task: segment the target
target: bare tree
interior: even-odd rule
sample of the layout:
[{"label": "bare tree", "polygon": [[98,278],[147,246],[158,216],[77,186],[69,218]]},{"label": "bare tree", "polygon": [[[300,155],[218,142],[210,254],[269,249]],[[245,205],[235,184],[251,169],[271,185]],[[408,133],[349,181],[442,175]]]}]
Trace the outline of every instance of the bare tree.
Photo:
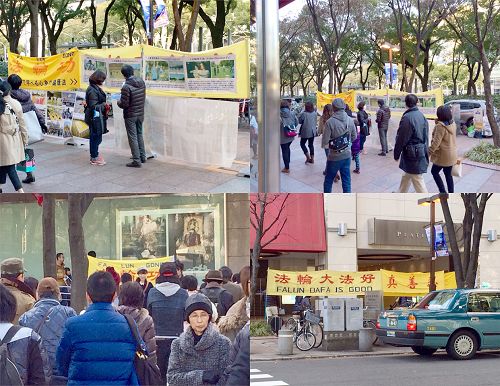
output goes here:
[{"label": "bare tree", "polygon": [[86,307],[86,285],[88,273],[88,263],[86,251],[83,224],[83,218],[92,201],[94,196],[91,194],[68,194],[68,233],[70,249],[72,269],[72,274],[73,278],[71,290],[71,300],[72,306],[78,313]]},{"label": "bare tree", "polygon": [[43,194],[42,211],[42,221],[43,243],[43,267],[44,277],[51,277],[56,278],[56,263],[55,259],[56,255],[56,239],[55,234],[56,230],[55,217],[55,199],[53,194]]},{"label": "bare tree", "polygon": [[458,288],[474,288],[475,284],[478,265],[479,251],[484,214],[487,202],[493,193],[462,193],[461,196],[464,203],[465,211],[463,222],[463,231],[464,249],[462,254],[460,250],[457,235],[454,225],[446,194],[441,197],[441,205],[445,219],[449,242],[452,251],[452,255],[457,285]]},{"label": "bare tree", "polygon": [[[259,267],[259,258],[261,251],[278,238],[287,222],[287,218],[283,218],[283,212],[287,204],[289,198],[289,194],[284,195],[280,194],[260,193],[250,196],[250,221],[251,225],[255,231],[255,239],[251,255],[252,274],[251,283],[251,301],[253,301],[257,287],[257,274]],[[269,206],[276,205],[279,198],[283,198],[275,215],[270,213]]]}]

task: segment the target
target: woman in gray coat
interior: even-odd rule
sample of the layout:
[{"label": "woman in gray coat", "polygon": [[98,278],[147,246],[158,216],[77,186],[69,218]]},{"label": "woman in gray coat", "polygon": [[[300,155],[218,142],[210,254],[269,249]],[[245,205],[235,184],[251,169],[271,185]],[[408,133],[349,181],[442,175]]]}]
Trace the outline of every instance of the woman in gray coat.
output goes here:
[{"label": "woman in gray coat", "polygon": [[295,115],[290,109],[289,101],[285,100],[282,100],[280,106],[280,122],[281,142],[280,140],[282,154],[284,165],[284,169],[282,169],[282,172],[288,174],[290,171],[290,146],[294,139],[296,134],[290,136],[285,133],[285,128],[287,128],[295,130],[298,123],[297,117]]},{"label": "woman in gray coat", "polygon": [[227,376],[224,372],[230,363],[231,341],[218,332],[211,321],[212,313],[212,306],[210,300],[204,295],[199,293],[189,297],[186,302],[185,309],[185,317],[190,326],[187,331],[183,332],[180,337],[174,340],[172,344],[167,375],[168,385],[173,386],[199,386],[216,385],[221,386],[225,385]]},{"label": "woman in gray coat", "polygon": [[[303,151],[306,158],[305,163],[314,163],[314,139],[317,133],[317,113],[312,102],[305,102],[305,111],[302,112],[299,117],[299,123],[301,124],[300,133],[301,140],[300,143],[301,148]],[[308,143],[309,152],[304,144]]]}]

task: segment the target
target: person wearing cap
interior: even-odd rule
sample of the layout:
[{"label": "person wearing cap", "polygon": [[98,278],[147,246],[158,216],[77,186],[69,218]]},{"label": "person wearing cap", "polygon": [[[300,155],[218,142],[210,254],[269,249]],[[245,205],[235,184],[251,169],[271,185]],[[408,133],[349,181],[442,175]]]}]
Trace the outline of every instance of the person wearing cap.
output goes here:
[{"label": "person wearing cap", "polygon": [[[342,184],[343,193],[351,193],[351,176],[350,172],[351,156],[351,144],[357,139],[357,131],[353,119],[348,116],[345,110],[346,106],[344,101],[340,98],[335,98],[332,103],[333,111],[332,115],[325,124],[322,140],[322,147],[329,150],[327,159],[326,172],[324,183],[324,193],[331,193],[334,179],[338,171],[340,171]],[[331,145],[341,139],[345,146],[339,147]]]},{"label": "person wearing cap", "polygon": [[31,309],[34,305],[36,296],[33,290],[28,285],[24,283],[24,271],[22,258],[9,258],[2,261],[0,265],[1,277],[0,282],[6,286],[16,299],[17,308],[15,317],[13,323],[18,324],[19,317],[27,311]]},{"label": "person wearing cap", "polygon": [[76,316],[76,313],[73,308],[61,305],[60,302],[61,296],[59,287],[55,279],[51,277],[45,277],[38,284],[37,291],[38,299],[33,308],[22,315],[19,320],[19,325],[31,328],[42,337],[42,345],[47,353],[53,375],[57,375],[56,352],[60,342],[66,321],[71,317]]},{"label": "person wearing cap", "polygon": [[389,150],[388,145],[387,134],[389,126],[390,116],[391,118],[391,112],[389,107],[385,105],[385,99],[379,99],[378,102],[379,108],[376,114],[376,120],[378,127],[379,136],[381,147],[381,153],[377,154],[380,156],[386,156]]},{"label": "person wearing cap", "polygon": [[155,286],[149,291],[147,303],[147,308],[154,321],[156,342],[157,346],[157,363],[163,380],[166,384],[168,365],[172,342],[182,334],[184,322],[183,314],[188,294],[186,290],[181,288],[176,265],[173,261],[161,264],[158,277]]},{"label": "person wearing cap", "polygon": [[[50,371],[50,367],[45,350],[42,345],[42,338],[36,332],[29,328],[14,325],[14,319],[16,315],[16,299],[6,286],[0,283],[0,340],[6,344],[9,356],[16,368],[23,385],[47,385],[51,376]],[[0,379],[0,384],[4,384]]]},{"label": "person wearing cap", "polygon": [[84,314],[69,318],[66,322],[62,337],[56,353],[56,358],[59,374],[68,378],[68,384],[85,386],[92,385],[139,385],[134,363],[137,344],[126,318],[115,310],[111,303],[117,296],[117,287],[115,281],[109,272],[97,271],[90,275],[87,281],[87,300],[90,304]]},{"label": "person wearing cap", "polygon": [[137,276],[136,282],[138,282],[142,289],[144,294],[144,308],[147,308],[147,300],[150,289],[154,287],[153,286],[152,283],[147,280],[147,277],[148,271],[146,267],[140,267],[137,271],[138,278]]},{"label": "person wearing cap", "polygon": [[217,331],[212,321],[212,308],[210,300],[202,294],[199,293],[189,297],[185,304],[184,313],[185,319],[189,324],[189,328],[178,338],[173,341],[172,348],[168,369],[168,386],[181,386],[188,385],[192,386],[213,385],[222,386],[226,384],[226,376],[224,372],[229,365],[229,356],[231,348],[231,341]]},{"label": "person wearing cap", "polygon": [[199,291],[207,296],[216,306],[219,317],[224,316],[234,303],[233,297],[229,291],[225,290],[222,286],[224,280],[221,272],[217,270],[210,270],[206,275],[204,280],[207,285]]}]

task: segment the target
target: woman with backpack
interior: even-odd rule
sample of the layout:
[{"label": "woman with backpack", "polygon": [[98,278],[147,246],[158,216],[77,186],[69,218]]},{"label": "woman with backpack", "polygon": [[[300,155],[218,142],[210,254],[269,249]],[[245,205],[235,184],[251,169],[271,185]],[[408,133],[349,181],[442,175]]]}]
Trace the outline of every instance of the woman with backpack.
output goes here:
[{"label": "woman with backpack", "polygon": [[290,171],[290,146],[294,139],[297,134],[296,132],[296,128],[298,124],[298,121],[295,115],[290,109],[290,103],[286,100],[282,100],[280,106],[280,118],[281,148],[284,165],[284,169],[282,169],[282,172],[288,174]]},{"label": "woman with backpack", "polygon": [[[309,101],[305,103],[305,109],[300,115],[298,119],[301,126],[299,134],[301,138],[300,143],[301,148],[303,151],[306,158],[305,163],[314,163],[314,139],[317,133],[317,113],[312,102]],[[309,150],[309,152],[305,145],[307,142]]]},{"label": "woman with backpack", "polygon": [[0,194],[2,192],[1,186],[6,183],[6,178],[8,175],[15,189],[19,193],[24,193],[21,182],[16,170],[16,164],[25,160],[25,148],[28,143],[28,136],[23,115],[21,104],[10,96],[11,87],[9,83],[5,81],[0,81]]}]

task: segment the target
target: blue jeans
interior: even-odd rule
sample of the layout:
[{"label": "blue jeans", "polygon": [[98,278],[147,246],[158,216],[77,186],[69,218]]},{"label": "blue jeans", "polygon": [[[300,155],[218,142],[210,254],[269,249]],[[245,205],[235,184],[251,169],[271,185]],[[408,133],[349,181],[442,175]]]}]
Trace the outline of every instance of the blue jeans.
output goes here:
[{"label": "blue jeans", "polygon": [[340,170],[343,193],[351,193],[351,179],[350,170],[351,158],[341,160],[335,161],[327,161],[326,172],[324,183],[324,193],[331,193],[333,184],[334,178],[338,171]]},{"label": "blue jeans", "polygon": [[16,165],[14,164],[15,165],[0,166],[0,185],[2,185],[6,183],[6,177],[8,176],[16,191],[17,191],[22,188],[22,185],[17,173],[16,169]]},{"label": "blue jeans", "polygon": [[360,134],[360,149],[361,151],[364,150],[364,144],[366,140],[366,135],[362,134]]},{"label": "blue jeans", "polygon": [[96,159],[99,155],[99,153],[98,148],[102,141],[102,132],[99,132],[99,133],[94,130],[90,130],[90,141],[89,139],[90,145],[90,155],[92,159]]}]

